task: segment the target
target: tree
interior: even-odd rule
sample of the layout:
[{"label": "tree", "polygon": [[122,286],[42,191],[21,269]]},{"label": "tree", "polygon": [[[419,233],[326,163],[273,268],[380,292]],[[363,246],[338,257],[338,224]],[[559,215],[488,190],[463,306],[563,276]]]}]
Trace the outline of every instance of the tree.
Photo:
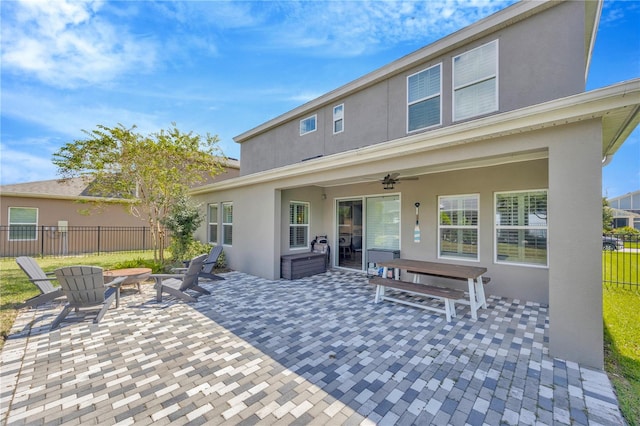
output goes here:
[{"label": "tree", "polygon": [[613,211],[610,207],[606,197],[602,197],[602,223],[603,233],[607,233],[612,231],[613,227]]},{"label": "tree", "polygon": [[200,210],[200,206],[193,203],[187,195],[182,195],[177,199],[175,204],[171,207],[169,215],[162,220],[162,224],[170,231],[172,240],[171,245],[172,256],[174,260],[183,260],[188,250],[190,245],[194,240],[193,235],[203,220]]},{"label": "tree", "polygon": [[194,186],[222,172],[225,158],[217,144],[219,138],[208,134],[204,137],[191,133],[182,133],[173,123],[171,128],[145,136],[135,132],[136,125],[129,129],[120,124],[112,128],[100,125],[93,131],[82,130],[88,138],[68,143],[53,155],[53,162],[58,168],[58,174],[63,178],[89,176],[94,180],[90,188],[92,195],[136,201],[130,204],[130,213],[147,221],[152,230],[155,260],[163,262],[166,236],[161,222],[168,216],[172,206]]}]

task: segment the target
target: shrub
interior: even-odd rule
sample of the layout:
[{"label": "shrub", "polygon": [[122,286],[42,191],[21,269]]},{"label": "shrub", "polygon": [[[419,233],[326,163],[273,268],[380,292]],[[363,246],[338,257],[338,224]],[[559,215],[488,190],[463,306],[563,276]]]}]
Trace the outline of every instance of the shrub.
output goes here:
[{"label": "shrub", "polygon": [[136,258],[138,259],[127,260],[119,262],[113,265],[110,269],[115,269],[138,268],[148,268],[152,269],[152,273],[160,273],[164,271],[164,265],[160,262],[155,261],[151,259]]},{"label": "shrub", "polygon": [[640,235],[640,231],[634,228],[627,226],[626,227],[622,227],[614,229],[613,229],[612,233],[621,238],[625,241],[629,241],[637,239]]},{"label": "shrub", "polygon": [[[192,241],[188,246],[183,261],[189,260],[197,256],[202,254],[209,253],[213,246],[207,243],[203,243],[199,241]],[[222,269],[226,267],[226,261],[225,252],[223,251],[217,261],[216,268],[218,269]]]}]

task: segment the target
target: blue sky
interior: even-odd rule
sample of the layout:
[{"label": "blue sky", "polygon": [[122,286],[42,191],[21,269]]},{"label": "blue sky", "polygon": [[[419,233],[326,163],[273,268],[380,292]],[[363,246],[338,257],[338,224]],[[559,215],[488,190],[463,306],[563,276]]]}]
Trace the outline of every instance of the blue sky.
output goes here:
[{"label": "blue sky", "polygon": [[[173,121],[183,131],[216,134],[222,139],[220,145],[227,156],[239,158],[239,146],[231,138],[320,95],[334,89],[507,6],[514,1],[465,0],[384,2],[380,1],[282,1],[244,2],[96,1],[2,1],[1,82],[0,183],[7,184],[56,178],[56,169],[51,162],[52,154],[65,144],[84,137],[82,130],[92,130],[98,125],[135,125],[144,134],[168,128]],[[598,88],[640,76],[640,1],[605,1],[586,90]],[[603,194],[612,197],[640,189],[640,130],[635,131],[603,171]]]}]

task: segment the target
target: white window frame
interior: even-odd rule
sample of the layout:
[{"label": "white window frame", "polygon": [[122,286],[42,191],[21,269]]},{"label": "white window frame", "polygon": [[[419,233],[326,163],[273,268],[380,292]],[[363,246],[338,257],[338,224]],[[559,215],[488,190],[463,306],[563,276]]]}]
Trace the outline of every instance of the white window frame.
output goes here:
[{"label": "white window frame", "polygon": [[[474,193],[472,194],[466,194],[446,195],[438,196],[438,206],[437,221],[438,225],[437,246],[437,257],[440,259],[452,259],[464,261],[476,262],[480,261],[480,193]],[[442,200],[446,198],[450,199],[459,198],[457,199],[471,198],[475,198],[477,205],[477,225],[441,225],[441,214],[443,211],[442,206],[443,208]],[[476,234],[476,258],[467,256],[449,254],[443,255],[441,245],[443,229],[475,230]]]},{"label": "white window frame", "polygon": [[[407,76],[406,82],[407,86],[407,109],[406,124],[407,134],[442,125],[442,63],[438,63],[427,68]],[[439,88],[438,92],[412,101],[410,99],[410,79],[415,76],[422,73],[428,72],[436,67],[440,68]],[[436,98],[437,96],[439,99],[439,119],[437,123],[414,129],[410,129],[410,107],[417,104]]]},{"label": "white window frame", "polygon": [[[333,109],[333,134],[343,133],[344,129],[344,103],[342,103],[342,104],[334,106]],[[339,121],[341,124],[341,129],[337,131],[336,129],[336,125]]]},{"label": "white window frame", "polygon": [[[233,202],[223,202],[222,205],[222,244],[226,246],[232,246],[233,242]],[[227,218],[225,212],[225,208],[231,207],[231,222],[226,221]],[[227,234],[229,228],[231,236],[231,241],[227,243]]]},{"label": "white window frame", "polygon": [[[8,207],[8,217],[9,231],[7,234],[8,241],[38,241],[38,229],[39,213],[39,209],[34,207]],[[31,210],[35,210],[36,216],[35,223],[27,222],[11,222],[12,215],[11,214],[12,209]],[[34,238],[11,238],[12,233],[10,228],[13,226],[34,226]]]},{"label": "white window frame", "polygon": [[[312,115],[300,120],[300,136],[315,132],[317,129],[317,114]],[[309,120],[313,120],[314,126],[312,130],[307,130],[307,129],[306,125],[303,126],[304,123],[308,121]]]},{"label": "white window frame", "polygon": [[[537,268],[548,268],[549,260],[549,243],[548,218],[546,226],[541,226],[521,225],[517,226],[511,225],[498,225],[498,211],[497,200],[499,195],[510,194],[523,194],[544,192],[547,197],[547,216],[548,214],[548,189],[531,189],[529,190],[499,191],[494,193],[494,198],[493,202],[494,206],[494,262],[497,264],[501,264],[528,267]],[[538,231],[541,230],[546,231],[546,264],[541,264],[529,263],[520,261],[518,262],[507,262],[498,258],[498,230],[534,230]]]},{"label": "white window frame", "polygon": [[[465,52],[452,58],[452,118],[453,122],[461,121],[491,113],[499,110],[499,80],[498,76],[499,70],[499,44],[497,39]],[[456,77],[456,60],[466,55],[468,55],[491,44],[495,44],[495,65],[494,72],[481,77],[475,80],[457,86],[455,85]],[[469,115],[458,117],[456,114],[456,92],[466,89],[491,80],[495,80],[494,106],[488,110],[475,112]]]},{"label": "white window frame", "polygon": [[[208,235],[208,242],[212,244],[217,245],[218,244],[219,216],[218,218],[219,207],[218,203],[211,203],[207,205],[208,225],[207,231]],[[215,226],[216,231],[214,236],[211,230],[211,226]],[[213,208],[215,208],[215,217],[213,217],[211,210]]]},{"label": "white window frame", "polygon": [[[290,201],[289,206],[289,248],[292,250],[306,250],[310,249],[310,237],[309,233],[310,223],[310,202],[294,201]],[[304,229],[306,242],[304,246],[300,246],[292,245],[291,232],[292,228],[297,228]],[[307,223],[292,223],[291,209],[297,207],[303,207],[306,211],[306,215]]]}]

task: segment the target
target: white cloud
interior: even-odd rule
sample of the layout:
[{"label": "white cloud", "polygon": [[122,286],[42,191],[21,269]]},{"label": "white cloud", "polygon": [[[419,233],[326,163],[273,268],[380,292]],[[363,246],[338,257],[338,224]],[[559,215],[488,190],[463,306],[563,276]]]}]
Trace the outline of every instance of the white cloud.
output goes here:
[{"label": "white cloud", "polygon": [[53,151],[49,150],[48,141],[44,140],[26,142],[38,147],[35,150],[36,154],[23,151],[24,145],[21,150],[14,149],[4,144],[0,145],[0,184],[4,185],[14,183],[55,179],[57,168],[51,161],[51,155]]},{"label": "white cloud", "polygon": [[420,42],[427,43],[449,34],[511,4],[513,0],[495,1],[434,0],[426,2],[404,1],[377,1],[287,2],[281,3],[271,8],[272,18],[264,27],[264,40],[270,46],[260,45],[260,49],[267,47],[275,49],[297,49],[311,56],[356,56],[383,49],[390,46],[408,42]]},{"label": "white cloud", "polygon": [[18,2],[8,2],[3,7],[2,48],[2,62],[4,70],[20,76],[34,76],[41,81],[52,86],[66,88],[108,82],[129,71],[142,72],[151,68],[156,60],[156,50],[151,42],[143,38],[135,37],[123,26],[118,27],[104,19],[98,13],[104,7],[101,1],[84,1],[66,0],[50,1],[26,0]]},{"label": "white cloud", "polygon": [[155,132],[167,124],[157,125],[161,119],[151,113],[145,113],[120,107],[108,106],[99,102],[91,103],[91,100],[82,100],[72,96],[55,98],[48,95],[25,90],[19,92],[4,90],[2,94],[2,115],[42,127],[52,133],[63,135],[70,138],[77,138],[82,137],[81,130],[93,130],[99,123],[110,127],[120,123],[127,127],[136,124],[142,133]]}]

